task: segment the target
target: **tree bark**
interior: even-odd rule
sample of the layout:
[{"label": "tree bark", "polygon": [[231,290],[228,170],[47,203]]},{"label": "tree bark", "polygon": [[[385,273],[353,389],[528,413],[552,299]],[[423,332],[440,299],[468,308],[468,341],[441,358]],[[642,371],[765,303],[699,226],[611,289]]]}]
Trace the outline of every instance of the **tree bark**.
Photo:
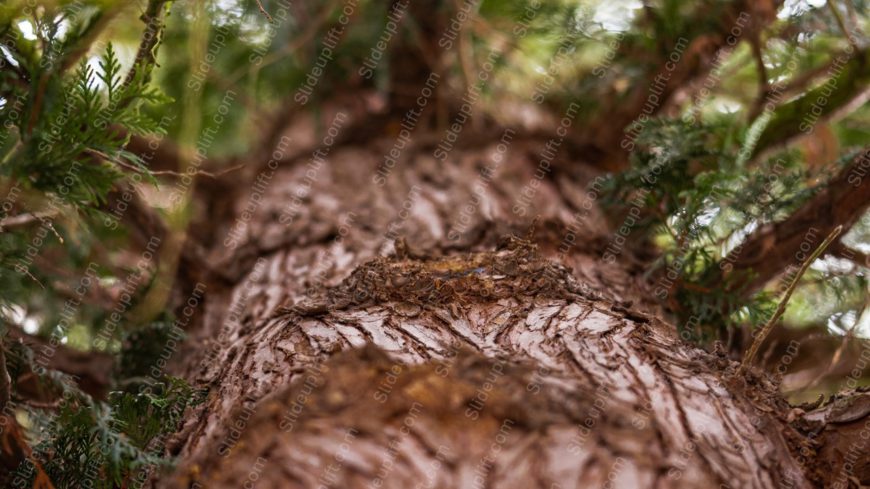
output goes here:
[{"label": "tree bark", "polygon": [[386,166],[383,157],[395,143],[391,139],[327,148],[328,160],[318,166],[310,153],[283,162],[272,175],[266,167],[235,202],[236,222],[214,221],[216,241],[207,261],[221,273],[205,277],[207,293],[173,369],[208,391],[207,401],[191,412],[166,449],[181,456],[177,469],[154,480],[157,487],[526,488],[614,487],[814,487],[848,476],[869,482],[868,473],[831,462],[857,439],[869,416],[860,406],[850,411],[848,436],[827,420],[831,406],[795,408],[780,397],[777,384],[758,371],[735,377],[736,364],[720,353],[709,353],[682,342],[627,263],[604,264],[598,255],[611,236],[595,204],[595,173],[578,162],[570,177],[541,167],[545,141],[509,133],[501,138],[482,140],[467,136],[440,167],[422,143],[407,148],[396,166]]}]

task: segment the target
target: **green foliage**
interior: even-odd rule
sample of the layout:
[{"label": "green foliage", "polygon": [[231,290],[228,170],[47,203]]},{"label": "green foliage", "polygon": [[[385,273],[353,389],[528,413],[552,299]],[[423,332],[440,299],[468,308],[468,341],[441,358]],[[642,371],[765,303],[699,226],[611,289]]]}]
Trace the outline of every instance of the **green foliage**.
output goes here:
[{"label": "green foliage", "polygon": [[[30,411],[30,419],[36,427],[35,431],[45,435],[33,445],[34,452],[45,455],[44,469],[57,488],[80,488],[87,481],[91,481],[95,488],[108,488],[128,486],[131,479],[142,471],[163,467],[169,463],[163,452],[164,438],[176,430],[186,408],[201,402],[202,396],[180,379],[167,377],[138,393],[110,392],[107,402],[98,402],[81,393],[67,397],[56,411],[41,412],[34,410]],[[28,463],[18,471],[32,473]]]},{"label": "green foliage", "polygon": [[[138,181],[157,183],[140,157],[124,149],[132,135],[161,135],[166,131],[153,117],[168,100],[149,79],[149,60],[135,60],[128,70],[114,43],[95,42],[118,7],[111,2],[87,1],[45,5],[26,14],[21,3],[0,5],[0,143],[0,183],[4,229],[0,230],[0,316],[4,323],[37,322],[41,333],[50,335],[53,343],[74,343],[73,332],[87,339],[108,312],[90,303],[84,291],[125,279],[124,269],[105,248],[125,242],[90,219],[107,210],[107,195],[134,172]],[[32,351],[21,343],[2,341],[13,386],[13,406],[27,431],[30,444],[54,487],[81,487],[87,479],[100,488],[126,487],[139,470],[170,463],[163,450],[163,438],[175,430],[184,410],[200,400],[199,394],[179,379],[158,375],[127,390],[110,392],[104,401],[93,399],[69,376],[48,368],[54,350]],[[23,463],[14,474],[32,485],[37,472],[31,463]],[[78,293],[91,263],[98,264],[85,289]],[[34,386],[19,386],[18,379],[33,378]],[[33,388],[45,403],[32,402]],[[118,385],[131,385],[122,376],[115,376]],[[90,342],[86,339],[76,345],[87,348]],[[58,326],[63,309],[63,327]]]},{"label": "green foliage", "polygon": [[124,379],[144,378],[150,376],[159,358],[167,352],[172,353],[166,346],[172,344],[180,344],[184,336],[184,331],[175,326],[174,321],[166,320],[156,321],[136,330],[126,332],[121,342],[121,350],[116,377]]},{"label": "green foliage", "polygon": [[20,125],[17,130],[22,137],[19,148],[8,157],[8,162],[3,168],[4,173],[20,181],[27,181],[33,188],[49,193],[64,203],[79,206],[95,206],[103,202],[115,181],[124,176],[123,169],[149,174],[136,156],[124,149],[131,133],[156,133],[161,131],[159,125],[139,110],[143,103],[159,103],[165,101],[155,89],[144,86],[137,75],[128,83],[123,83],[120,64],[110,43],[99,61],[100,71],[96,72],[85,60],[81,61],[73,76],[62,82],[47,82],[45,93],[37,90],[29,104],[35,109],[37,104],[44,103],[45,107],[32,125]]},{"label": "green foliage", "polygon": [[[71,376],[41,366],[47,350],[35,351],[20,343],[12,343],[7,346],[8,371],[14,380],[26,373],[34,373],[44,396],[58,398],[56,405],[41,407],[22,402],[16,406],[27,420],[32,436],[31,446],[47,475],[57,488],[76,488],[91,480],[95,488],[123,487],[143,471],[162,468],[172,463],[163,450],[166,436],[176,431],[186,409],[204,401],[204,391],[194,389],[181,379],[164,375],[141,382],[133,389],[108,392],[107,401],[98,401],[82,391]],[[32,482],[37,473],[32,464],[24,462],[11,476],[12,480]]]},{"label": "green foliage", "polygon": [[0,307],[7,308],[14,306],[17,302],[28,297],[34,284],[27,281],[16,269],[16,265],[20,264],[26,253],[27,240],[25,236],[19,233],[1,232],[0,237],[0,290],[4,291],[0,295]]},{"label": "green foliage", "polygon": [[[155,182],[140,158],[124,149],[131,134],[159,134],[164,130],[144,111],[167,102],[158,89],[147,82],[145,69],[125,71],[112,42],[101,48],[94,43],[113,7],[105,2],[74,2],[43,6],[25,17],[22,3],[0,6],[0,34],[4,46],[0,53],[0,165],[0,185],[3,210],[0,219],[34,217],[31,224],[15,225],[0,232],[0,302],[5,308],[20,307],[49,324],[57,319],[52,311],[67,298],[55,290],[59,279],[35,264],[47,259],[57,267],[80,277],[106,232],[88,220],[104,211],[108,194],[120,181],[135,171],[147,181]],[[90,50],[101,51],[90,56]]]},{"label": "green foliage", "polygon": [[[740,285],[748,278],[745,273],[721,274],[729,265],[723,260],[737,244],[758,227],[783,219],[812,196],[818,187],[807,184],[814,176],[807,171],[799,153],[792,151],[784,152],[748,167],[737,162],[746,134],[732,136],[733,124],[727,121],[694,125],[681,120],[658,119],[649,122],[637,136],[635,149],[631,155],[631,168],[609,179],[602,202],[611,209],[612,218],[617,222],[625,218],[627,208],[633,204],[644,210],[634,224],[633,232],[639,232],[641,240],[654,240],[661,248],[661,254],[647,271],[647,277],[655,284],[655,294],[661,299],[667,299],[682,323],[692,325],[689,336],[701,342],[727,338],[729,328],[747,324],[762,325],[776,306],[776,295],[771,291],[763,291],[747,299]],[[860,287],[859,283],[835,280],[827,284],[843,293]],[[851,159],[848,152],[837,165],[843,165]]]},{"label": "green foliage", "polygon": [[676,221],[675,233],[687,233],[701,214],[710,208],[708,199],[721,181],[721,172],[717,167],[721,155],[716,147],[722,144],[717,139],[722,128],[709,125],[695,125],[676,120],[654,119],[643,126],[635,141],[635,149],[630,155],[631,167],[607,181],[604,205],[615,206],[622,202],[639,202],[643,208],[651,209],[651,215],[641,223],[641,228],[646,229],[653,224],[664,225],[668,223],[664,216],[674,216],[671,221]]}]

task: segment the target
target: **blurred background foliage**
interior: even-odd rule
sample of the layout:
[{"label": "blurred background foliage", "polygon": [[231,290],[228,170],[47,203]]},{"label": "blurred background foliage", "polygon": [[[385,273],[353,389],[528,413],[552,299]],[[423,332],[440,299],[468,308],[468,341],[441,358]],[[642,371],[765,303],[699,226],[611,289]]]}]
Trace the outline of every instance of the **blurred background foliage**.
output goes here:
[{"label": "blurred background foliage", "polygon": [[[309,2],[222,0],[195,2],[86,0],[68,1],[7,0],[0,7],[0,210],[0,303],[10,372],[36,371],[39,365],[25,345],[11,341],[13,329],[78,350],[111,354],[115,359],[110,395],[95,399],[64,380],[45,381],[76,390],[76,401],[56,412],[13,395],[9,401],[33,443],[68,461],[94,450],[89,437],[124,432],[122,448],[98,464],[113,475],[107,488],[154,462],[147,449],[158,433],[171,431],[191,391],[181,382],[165,376],[150,379],[154,392],[141,394],[142,374],[154,363],[162,348],[124,349],[129,343],[162,345],[171,315],[136,316],[158,274],[144,247],[117,220],[118,196],[129,190],[182,233],[189,213],[186,200],[169,204],[158,189],[175,185],[174,177],[127,148],[132,138],[175,145],[185,168],[203,146],[210,162],[231,164],[261,150],[263,126],[279,114],[312,111],[333,98],[364,89],[388,99],[391,67],[400,64],[387,49],[370,79],[358,70],[383,34],[391,3],[360,0]],[[705,96],[681,87],[639,132],[625,166],[610,175],[603,201],[617,227],[629,203],[642,191],[644,213],[630,239],[656,252],[646,278],[679,263],[683,273],[667,304],[683,324],[692,319],[689,337],[705,345],[732,336],[733,330],[761,325],[778,299],[770,288],[747,299],[722,284],[715,272],[728,252],[752,231],[785,218],[818,191],[870,141],[870,110],[865,97],[835,120],[818,122],[810,135],[786,147],[765,144],[785,137],[780,121],[798,108],[788,106],[830,81],[832,58],[852,49],[837,85],[850,100],[870,85],[867,50],[868,4],[867,0],[789,0],[776,6],[775,18],[754,39],[742,40],[721,60]],[[467,88],[469,62],[473,70],[495,49],[501,57],[477,107],[497,124],[536,128],[573,102],[582,106],[577,139],[597,142],[596,127],[620,121],[612,116],[647,92],[652,76],[681,39],[695,41],[718,29],[733,1],[628,0],[544,1],[487,0],[473,6],[479,15],[461,31],[461,48],[446,52],[443,90],[458,99]],[[817,261],[803,279],[783,321],[791,327],[840,338],[870,338],[867,264],[829,256]],[[330,28],[342,31],[308,104],[298,105],[293,98],[328,43]],[[850,249],[870,255],[870,217],[864,215],[842,241]],[[405,14],[393,43],[417,44],[426,25]],[[60,440],[46,441],[48,413],[70,427]],[[165,424],[135,433],[131,430],[154,410],[163,410]],[[765,117],[762,104],[773,86],[783,88],[782,102]],[[434,2],[442,20],[450,18],[462,2]],[[664,169],[654,186],[643,178],[656,164]],[[528,99],[537,90],[545,94],[544,112]],[[88,267],[95,271],[94,280],[81,288]],[[350,12],[347,28],[341,24],[342,8]],[[214,138],[203,139],[205,128],[213,128]],[[110,317],[120,309],[120,326]],[[56,474],[50,462],[43,470]]]}]

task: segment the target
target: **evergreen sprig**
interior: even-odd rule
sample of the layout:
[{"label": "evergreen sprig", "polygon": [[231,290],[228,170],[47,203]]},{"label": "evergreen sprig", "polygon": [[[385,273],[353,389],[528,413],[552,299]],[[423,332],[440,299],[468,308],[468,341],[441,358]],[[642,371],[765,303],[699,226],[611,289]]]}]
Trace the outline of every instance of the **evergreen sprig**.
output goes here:
[{"label": "evergreen sprig", "polygon": [[[658,290],[678,315],[681,324],[691,325],[691,330],[683,334],[702,343],[729,337],[729,329],[742,325],[762,325],[776,308],[775,296],[766,290],[748,297],[738,284],[745,283],[745,272],[727,274],[724,279],[720,271],[724,256],[755,229],[782,219],[808,200],[820,186],[809,184],[813,179],[806,169],[799,153],[787,151],[750,165],[740,163],[741,138],[733,138],[734,122],[727,120],[702,124],[690,124],[678,119],[657,119],[649,122],[637,136],[635,149],[630,157],[631,168],[609,179],[603,200],[617,222],[623,218],[627,205],[642,203],[643,213],[632,231],[635,242],[654,241],[661,249],[661,254],[647,271],[648,279],[676,271],[678,279]],[[828,286],[848,286],[849,281],[839,281]]]}]

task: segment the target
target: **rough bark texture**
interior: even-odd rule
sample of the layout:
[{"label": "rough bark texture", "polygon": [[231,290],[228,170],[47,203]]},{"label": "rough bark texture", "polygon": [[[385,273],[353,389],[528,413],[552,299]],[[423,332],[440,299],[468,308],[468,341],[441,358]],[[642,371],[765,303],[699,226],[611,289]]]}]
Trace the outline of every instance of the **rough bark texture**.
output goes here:
[{"label": "rough bark texture", "polygon": [[[826,448],[809,434],[826,426],[824,414],[811,423],[779,396],[777,386],[764,377],[734,378],[734,362],[682,343],[631,274],[629,263],[608,265],[597,259],[598,251],[611,236],[585,185],[595,176],[534,175],[545,141],[515,137],[501,153],[497,141],[457,148],[444,166],[431,157],[431,148],[409,146],[382,186],[373,183],[394,140],[332,148],[322,166],[313,165],[308,153],[287,161],[272,175],[255,207],[246,193],[235,201],[237,216],[253,209],[250,219],[242,219],[243,237],[224,247],[232,222],[223,222],[208,260],[223,279],[209,281],[204,304],[176,369],[209,391],[206,402],[193,412],[168,448],[182,457],[176,471],[157,480],[158,487],[426,487],[449,488],[492,487],[811,487],[839,474],[817,471],[816,451]],[[850,421],[864,423],[866,411]]]}]

